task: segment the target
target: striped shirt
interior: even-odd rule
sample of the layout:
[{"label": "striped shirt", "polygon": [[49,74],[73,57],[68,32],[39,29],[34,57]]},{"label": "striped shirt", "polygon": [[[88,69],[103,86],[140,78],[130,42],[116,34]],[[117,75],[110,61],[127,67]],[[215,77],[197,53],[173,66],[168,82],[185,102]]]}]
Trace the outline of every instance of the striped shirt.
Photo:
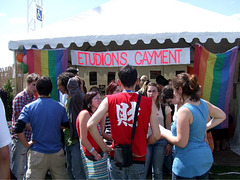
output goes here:
[{"label": "striped shirt", "polygon": [[[109,117],[106,117],[105,128],[105,132],[109,135],[111,136],[111,128],[110,121]],[[108,145],[112,145],[112,140],[105,140],[105,141],[107,144]]]}]

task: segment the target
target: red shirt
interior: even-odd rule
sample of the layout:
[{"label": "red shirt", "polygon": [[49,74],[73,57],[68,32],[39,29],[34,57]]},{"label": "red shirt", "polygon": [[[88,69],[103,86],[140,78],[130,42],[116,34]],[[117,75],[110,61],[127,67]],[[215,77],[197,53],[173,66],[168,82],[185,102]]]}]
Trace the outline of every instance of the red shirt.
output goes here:
[{"label": "red shirt", "polygon": [[[87,138],[90,143],[95,149],[99,154],[101,151],[102,151],[100,147],[93,138],[89,132],[88,130]],[[77,117],[76,124],[77,131],[79,138],[80,136],[79,121],[79,117]],[[92,156],[92,155],[82,144],[82,146],[85,156]],[[101,135],[101,133],[100,126],[98,124],[98,128]],[[91,116],[91,115],[89,112],[90,116]]]},{"label": "red shirt", "polygon": [[[111,134],[113,141],[113,145],[127,144],[131,144],[131,136],[134,117],[138,95],[137,93],[118,93],[120,94],[109,95],[107,96],[108,100],[108,109],[111,127]],[[147,149],[147,141],[146,143],[149,122],[152,109],[152,98],[143,96],[141,98],[135,134],[132,146],[132,150],[133,154],[135,154],[140,157],[133,156],[133,160],[140,161],[145,161]],[[110,155],[113,156],[113,153]]]}]

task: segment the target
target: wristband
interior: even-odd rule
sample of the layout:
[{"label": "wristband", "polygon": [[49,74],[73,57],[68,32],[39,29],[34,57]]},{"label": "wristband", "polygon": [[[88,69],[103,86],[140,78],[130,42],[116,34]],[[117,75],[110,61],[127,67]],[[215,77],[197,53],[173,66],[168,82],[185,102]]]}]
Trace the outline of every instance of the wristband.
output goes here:
[{"label": "wristband", "polygon": [[93,152],[95,148],[93,146],[92,149],[88,152],[92,153]]}]

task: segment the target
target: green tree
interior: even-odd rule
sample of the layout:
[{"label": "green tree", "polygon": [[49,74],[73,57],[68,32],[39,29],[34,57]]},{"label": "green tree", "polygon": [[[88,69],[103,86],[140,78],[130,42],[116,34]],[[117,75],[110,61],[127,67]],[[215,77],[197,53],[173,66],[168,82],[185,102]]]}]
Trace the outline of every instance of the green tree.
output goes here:
[{"label": "green tree", "polygon": [[4,88],[7,93],[7,97],[6,110],[6,117],[7,121],[11,121],[12,117],[12,106],[13,96],[14,98],[13,93],[12,81],[10,77],[7,82],[4,86]]}]

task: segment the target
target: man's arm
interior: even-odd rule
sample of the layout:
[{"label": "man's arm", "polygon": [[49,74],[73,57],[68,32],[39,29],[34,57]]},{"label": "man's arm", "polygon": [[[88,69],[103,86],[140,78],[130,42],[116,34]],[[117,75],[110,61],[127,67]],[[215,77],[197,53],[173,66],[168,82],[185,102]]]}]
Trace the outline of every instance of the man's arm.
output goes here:
[{"label": "man's arm", "polygon": [[6,146],[5,146],[1,148],[0,149],[0,179],[8,179],[10,170],[10,156],[9,149],[8,145]]},{"label": "man's arm", "polygon": [[[21,112],[23,109],[25,105],[24,103],[25,101],[23,96],[20,96],[16,97],[13,101],[13,107],[15,110],[15,116],[14,114],[15,118],[15,120],[16,122],[19,117],[21,113]],[[25,130],[31,131],[31,128],[30,123],[27,123],[25,127]],[[16,123],[15,121],[14,125]]]},{"label": "man's arm", "polygon": [[25,127],[25,130],[27,130],[31,131],[32,130],[30,124],[31,123],[27,123]]},{"label": "man's arm", "polygon": [[161,132],[160,134],[159,124],[157,116],[157,109],[155,104],[153,100],[152,103],[152,111],[150,117],[150,126],[152,133],[147,139],[147,143],[150,144],[151,144],[158,140],[159,138],[160,140]]},{"label": "man's arm", "polygon": [[93,115],[92,115],[87,124],[87,127],[92,136],[97,143],[105,153],[108,153],[112,151],[112,149],[105,143],[101,137],[97,128],[97,125],[108,111],[108,100],[109,99],[105,98],[100,105]]},{"label": "man's arm", "polygon": [[69,121],[67,122],[63,122],[62,121],[61,126],[63,129],[68,128],[69,128]]},{"label": "man's arm", "polygon": [[105,129],[107,114],[108,114],[108,112],[100,122],[101,132],[102,130],[101,134],[102,132],[102,137],[106,140],[112,140],[112,139],[111,135],[107,134],[105,131],[106,127]]},{"label": "man's arm", "polygon": [[15,130],[17,134],[18,138],[22,143],[24,146],[25,147],[32,147],[30,146],[34,143],[32,141],[28,142],[23,132],[24,128],[25,128],[26,124],[24,121],[18,120],[16,124],[15,125]]}]

